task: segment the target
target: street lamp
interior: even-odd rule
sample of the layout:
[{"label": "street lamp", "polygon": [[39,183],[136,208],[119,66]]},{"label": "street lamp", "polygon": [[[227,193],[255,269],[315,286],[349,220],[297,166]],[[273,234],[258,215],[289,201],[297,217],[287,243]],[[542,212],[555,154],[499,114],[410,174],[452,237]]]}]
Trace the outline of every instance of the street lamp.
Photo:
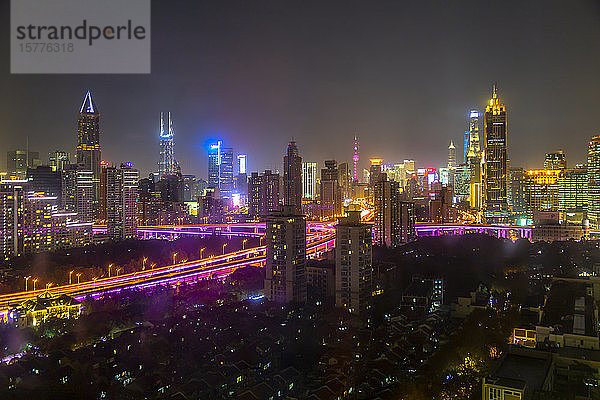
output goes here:
[{"label": "street lamp", "polygon": [[25,290],[27,293],[28,289],[28,284],[27,286],[28,280],[32,277],[30,276],[26,276],[28,277],[24,277],[25,281]]},{"label": "street lamp", "polygon": [[76,274],[77,278],[77,284],[81,283],[80,282],[80,279],[81,273],[78,273]]},{"label": "street lamp", "polygon": [[151,270],[157,265],[155,263],[151,263],[150,268],[151,266]]},{"label": "street lamp", "polygon": [[227,245],[227,243],[226,243],[224,244],[223,245],[223,256],[225,253],[225,248]]},{"label": "street lamp", "polygon": [[54,283],[51,282],[49,283],[47,283],[46,286],[46,290],[50,290],[49,289],[52,285]]},{"label": "street lamp", "polygon": [[121,268],[117,268],[116,271],[116,275],[118,278],[119,273],[121,270]]},{"label": "street lamp", "polygon": [[201,251],[201,255],[200,257],[202,260],[204,249],[205,251],[205,248],[201,248],[200,251]]},{"label": "street lamp", "polygon": [[177,264],[176,263],[176,257],[178,253],[176,252],[174,253],[173,254],[173,265]]},{"label": "street lamp", "polygon": [[143,257],[143,266],[142,270],[145,270],[145,266],[147,259],[147,257]]},{"label": "street lamp", "polygon": [[33,284],[33,291],[35,291],[35,287],[36,283],[38,280],[37,278],[32,280]]},{"label": "street lamp", "polygon": [[108,265],[108,276],[111,277],[111,268],[113,265],[112,263]]},{"label": "street lamp", "polygon": [[264,236],[261,236],[260,239],[260,246],[262,246],[262,243]]},{"label": "street lamp", "polygon": [[74,271],[72,269],[69,273],[69,285],[72,284],[72,275]]},{"label": "street lamp", "polygon": [[245,245],[248,240],[249,239],[244,239],[243,242],[243,250],[245,250]]}]

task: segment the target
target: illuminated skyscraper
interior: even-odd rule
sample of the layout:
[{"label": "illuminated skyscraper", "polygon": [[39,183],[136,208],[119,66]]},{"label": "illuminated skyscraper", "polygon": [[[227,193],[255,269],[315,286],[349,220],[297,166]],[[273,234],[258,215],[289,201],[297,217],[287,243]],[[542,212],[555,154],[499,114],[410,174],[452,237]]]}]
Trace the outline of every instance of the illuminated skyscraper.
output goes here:
[{"label": "illuminated skyscraper", "polygon": [[558,206],[561,220],[576,223],[581,223],[588,208],[588,173],[587,166],[583,165],[578,165],[572,169],[561,169],[558,181],[559,191],[559,204]]},{"label": "illuminated skyscraper", "polygon": [[288,145],[286,154],[284,157],[283,195],[283,205],[295,207],[294,208],[296,214],[301,214],[302,184],[302,158],[299,154],[295,141],[291,141]]},{"label": "illuminated skyscraper", "polygon": [[480,147],[479,130],[479,125],[478,121],[479,117],[479,112],[475,110],[470,110],[469,127],[469,150],[472,150],[475,155],[480,155],[481,151]]},{"label": "illuminated skyscraper", "polygon": [[360,157],[359,154],[359,142],[357,136],[355,136],[354,139],[354,148],[353,161],[354,165],[353,176],[353,182],[358,182],[359,178],[358,177],[358,165]]},{"label": "illuminated skyscraper", "polygon": [[588,148],[588,216],[590,227],[595,228],[600,227],[600,136],[595,136],[590,140]]},{"label": "illuminated skyscraper", "polygon": [[159,165],[159,176],[162,177],[165,175],[175,175],[177,172],[177,163],[174,154],[174,131],[170,112],[165,113],[161,112],[160,117],[160,158],[158,163]]},{"label": "illuminated skyscraper", "polygon": [[237,156],[238,162],[238,173],[241,174],[246,174],[247,172],[247,155],[243,154],[241,154]]},{"label": "illuminated skyscraper", "polygon": [[342,208],[341,190],[338,179],[339,173],[336,161],[334,160],[325,160],[325,168],[321,170],[320,200],[321,204],[321,216],[324,218],[330,218],[341,214]]},{"label": "illuminated skyscraper", "polygon": [[107,224],[108,236],[112,239],[117,240],[136,237],[137,219],[138,188],[139,172],[132,167],[131,163],[124,163],[120,168],[114,167],[108,167],[106,171],[107,179]]},{"label": "illuminated skyscraper", "polygon": [[232,195],[234,182],[233,175],[233,148],[225,148],[222,141],[218,141],[209,146],[208,159],[208,187],[218,189],[220,197],[229,197]]},{"label": "illuminated skyscraper", "polygon": [[316,199],[317,193],[317,168],[318,164],[315,162],[302,162],[302,174],[303,196],[304,198],[313,200]]},{"label": "illuminated skyscraper", "polygon": [[456,149],[453,143],[453,141],[452,140],[448,148],[448,162],[447,166],[450,170],[451,169],[455,168],[457,164],[456,161]]},{"label": "illuminated skyscraper", "polygon": [[533,220],[534,213],[538,211],[558,211],[559,199],[559,186],[558,182],[560,170],[525,170],[525,196],[527,217]]},{"label": "illuminated skyscraper", "polygon": [[562,150],[546,153],[544,163],[544,169],[549,170],[560,170],[565,169],[567,164],[566,161],[566,156]]},{"label": "illuminated skyscraper", "polygon": [[22,250],[23,235],[24,201],[25,196],[24,189],[27,180],[4,180],[0,182],[0,227],[2,234],[0,237],[0,255],[3,259],[7,259],[13,256],[18,256]]},{"label": "illuminated skyscraper", "polygon": [[507,198],[507,116],[505,107],[497,96],[497,91],[495,83],[493,89],[492,98],[489,104],[486,108],[485,117],[485,142],[484,191],[486,217],[493,219],[501,219],[505,217],[508,209]]},{"label": "illuminated skyscraper", "polygon": [[208,157],[208,187],[213,188],[218,188],[220,179],[220,167],[221,157],[222,141],[215,142],[217,143],[210,144],[209,148]]},{"label": "illuminated skyscraper", "polygon": [[90,91],[88,91],[85,97],[82,105],[80,109],[80,114],[78,118],[78,134],[77,157],[77,163],[81,164],[83,170],[92,171],[94,183],[98,183],[100,172],[101,151],[100,142],[100,114],[92,98]]},{"label": "illuminated skyscraper", "polygon": [[69,158],[69,152],[57,150],[49,154],[49,164],[53,171],[60,171],[64,170],[65,166],[70,163]]}]

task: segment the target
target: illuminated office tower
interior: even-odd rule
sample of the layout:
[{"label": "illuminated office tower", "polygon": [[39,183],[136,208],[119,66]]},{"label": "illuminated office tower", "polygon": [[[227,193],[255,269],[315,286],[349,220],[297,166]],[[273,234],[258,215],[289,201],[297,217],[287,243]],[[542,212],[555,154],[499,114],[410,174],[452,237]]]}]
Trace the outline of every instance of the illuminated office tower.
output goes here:
[{"label": "illuminated office tower", "polygon": [[469,201],[470,197],[471,170],[469,165],[463,164],[456,167],[454,171],[454,194],[459,201]]},{"label": "illuminated office tower", "polygon": [[335,305],[352,313],[359,314],[363,313],[371,307],[373,274],[372,259],[372,234],[370,225],[361,222],[361,211],[347,211],[347,216],[339,218],[339,222],[335,227],[336,233],[335,260],[336,264],[335,271]]},{"label": "illuminated office tower", "polygon": [[247,172],[247,155],[243,154],[241,154],[237,156],[238,162],[238,173],[241,174],[246,174]]},{"label": "illuminated office tower", "polygon": [[219,197],[230,198],[234,187],[233,148],[225,148],[222,141],[218,141],[209,146],[208,159],[208,187],[218,189],[219,193]]},{"label": "illuminated office tower", "polygon": [[413,173],[416,171],[415,166],[415,161],[413,160],[403,160],[405,172],[408,174]]},{"label": "illuminated office tower", "polygon": [[137,237],[137,213],[138,191],[139,172],[133,168],[131,163],[123,163],[119,168],[112,166],[107,168],[106,172],[107,178],[107,229],[109,238],[115,240],[119,240]]},{"label": "illuminated office tower", "polygon": [[508,208],[507,199],[507,117],[505,106],[500,101],[497,95],[496,85],[494,83],[492,97],[489,104],[486,108],[485,117],[485,132],[484,145],[485,143],[484,156],[485,163],[484,170],[484,193],[486,217],[501,219],[505,217]]},{"label": "illuminated office tower", "polygon": [[481,210],[483,206],[483,195],[482,172],[481,156],[474,154],[473,150],[470,150],[468,157],[468,165],[470,172],[469,187],[469,200],[471,209],[477,210]]},{"label": "illuminated office tower", "polygon": [[24,226],[26,227],[23,239],[23,253],[34,253],[38,252],[49,251],[53,249],[53,215],[57,210],[58,197],[54,196],[48,196],[43,193],[28,192],[25,198],[24,207]]},{"label": "illuminated office tower", "polygon": [[276,211],[269,214],[266,223],[266,253],[264,293],[267,298],[273,301],[284,303],[293,302],[303,304],[306,300],[306,217],[298,213],[295,205],[284,206],[281,211]]},{"label": "illuminated office tower", "polygon": [[394,181],[388,181],[386,175],[383,173],[378,182],[374,182],[373,189],[373,194],[375,214],[375,219],[373,227],[373,244],[381,246],[392,247],[397,247],[400,243],[400,231],[399,208],[400,199],[399,184]]},{"label": "illuminated office tower", "polygon": [[481,155],[480,143],[479,134],[479,112],[475,110],[471,110],[469,117],[469,138],[468,145],[469,151],[471,151],[477,156]]},{"label": "illuminated office tower", "polygon": [[234,169],[233,165],[234,161],[233,150],[232,148],[222,148],[221,151],[221,158],[219,168],[219,191],[220,197],[225,198],[231,198],[233,193],[234,181],[234,172],[233,174]]},{"label": "illuminated office tower", "polygon": [[358,166],[360,158],[359,145],[358,137],[356,135],[354,138],[354,144],[353,165],[353,182],[357,182],[359,181],[358,172]]},{"label": "illuminated office tower", "polygon": [[0,228],[2,232],[0,236],[0,252],[3,259],[7,259],[13,256],[21,255],[23,240],[24,195],[24,186],[27,180],[4,180],[0,182]]},{"label": "illuminated office tower", "polygon": [[288,145],[286,155],[284,156],[283,195],[283,205],[292,206],[297,214],[301,214],[302,186],[302,158],[299,154],[295,141],[291,141]]},{"label": "illuminated office tower", "polygon": [[57,150],[49,154],[49,164],[53,171],[58,172],[62,171],[70,162],[69,153],[65,151]]},{"label": "illuminated office tower", "polygon": [[600,228],[600,136],[595,136],[590,140],[588,148],[588,217],[591,228]]},{"label": "illuminated office tower", "polygon": [[544,169],[549,170],[560,170],[565,169],[567,165],[566,160],[566,156],[562,150],[554,152],[546,153],[544,163]]},{"label": "illuminated office tower", "polygon": [[75,210],[77,213],[78,219],[84,222],[94,222],[95,218],[95,214],[94,209],[96,197],[96,186],[92,171],[85,171],[77,170],[75,173],[75,187],[74,196]]},{"label": "illuminated office tower", "polygon": [[177,172],[177,164],[174,153],[174,132],[172,120],[170,112],[161,112],[160,117],[160,156],[158,164],[159,166],[159,176],[162,177],[166,175],[175,175]]},{"label": "illuminated office tower", "polygon": [[341,214],[342,206],[341,190],[338,179],[339,173],[336,162],[335,160],[325,160],[325,168],[321,170],[320,192],[321,212],[321,216],[324,218],[330,218]]},{"label": "illuminated office tower", "polygon": [[448,161],[447,165],[448,169],[452,169],[456,167],[457,163],[456,162],[456,149],[453,143],[453,141],[452,140],[448,148]]},{"label": "illuminated office tower", "polygon": [[470,131],[468,130],[467,129],[464,133],[463,142],[463,157],[464,163],[467,163],[467,157],[469,150],[470,135]]},{"label": "illuminated office tower", "polygon": [[77,163],[82,165],[81,169],[93,172],[93,177],[94,183],[98,181],[100,173],[101,147],[100,144],[100,114],[92,98],[90,91],[88,91],[85,97],[79,112],[78,123]]},{"label": "illuminated office tower", "polygon": [[208,187],[213,188],[218,188],[220,180],[220,166],[221,158],[222,140],[217,142],[209,145],[208,160]]},{"label": "illuminated office tower", "polygon": [[318,164],[315,162],[302,162],[302,177],[303,193],[303,197],[307,199],[315,200],[317,196],[317,170]]},{"label": "illuminated office tower", "polygon": [[578,165],[572,169],[565,169],[561,170],[558,180],[559,192],[559,203],[558,207],[561,220],[574,223],[582,223],[588,208],[588,173],[587,166],[583,165]]},{"label": "illuminated office tower", "polygon": [[509,208],[512,214],[517,215],[525,215],[527,211],[526,188],[526,177],[524,169],[522,168],[513,167],[508,169],[508,180],[507,195]]},{"label": "illuminated office tower", "polygon": [[532,220],[535,211],[558,211],[558,196],[559,188],[558,181],[560,170],[525,170],[525,191],[526,209],[527,217]]}]

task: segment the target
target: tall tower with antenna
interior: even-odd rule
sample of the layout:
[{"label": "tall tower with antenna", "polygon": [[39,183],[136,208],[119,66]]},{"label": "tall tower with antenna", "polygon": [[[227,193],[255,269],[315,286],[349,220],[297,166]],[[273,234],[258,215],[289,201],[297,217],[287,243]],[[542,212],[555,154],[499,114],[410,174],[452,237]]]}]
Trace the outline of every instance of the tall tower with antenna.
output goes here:
[{"label": "tall tower with antenna", "polygon": [[353,161],[354,165],[353,176],[353,180],[354,182],[358,182],[358,165],[360,157],[359,156],[359,142],[357,137],[355,134],[354,141],[354,150]]}]

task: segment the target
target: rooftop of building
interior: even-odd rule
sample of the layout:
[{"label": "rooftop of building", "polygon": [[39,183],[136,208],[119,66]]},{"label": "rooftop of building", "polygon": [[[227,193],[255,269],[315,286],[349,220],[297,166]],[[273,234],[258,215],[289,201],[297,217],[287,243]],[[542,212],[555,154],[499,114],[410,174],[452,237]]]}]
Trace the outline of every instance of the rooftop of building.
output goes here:
[{"label": "rooftop of building", "polygon": [[540,325],[545,326],[550,326],[558,329],[558,333],[566,333],[579,334],[589,336],[597,336],[596,323],[594,313],[594,302],[592,297],[587,294],[587,287],[590,282],[583,281],[579,282],[558,280],[554,282],[552,286],[544,307]]},{"label": "rooftop of building", "polygon": [[486,383],[501,386],[524,390],[526,391],[526,396],[534,392],[541,390],[550,370],[552,362],[552,357],[550,353],[522,350],[520,348],[518,352],[510,352],[505,355],[491,375],[486,379]]}]

